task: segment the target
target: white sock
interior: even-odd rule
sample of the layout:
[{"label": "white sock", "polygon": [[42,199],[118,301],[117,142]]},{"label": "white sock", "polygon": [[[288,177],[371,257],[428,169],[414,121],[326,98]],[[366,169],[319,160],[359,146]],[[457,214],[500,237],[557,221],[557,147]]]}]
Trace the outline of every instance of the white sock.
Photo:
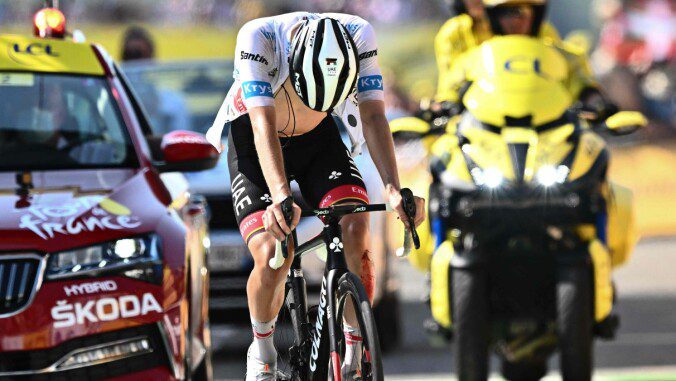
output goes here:
[{"label": "white sock", "polygon": [[276,318],[268,322],[258,322],[252,316],[251,318],[254,339],[253,340],[254,344],[252,348],[255,357],[262,362],[268,364],[275,364],[277,360],[277,353],[273,342]]},{"label": "white sock", "polygon": [[344,332],[346,352],[345,353],[344,362],[342,365],[342,374],[352,373],[358,369],[361,361],[363,340],[358,327],[352,327],[346,323],[344,323]]}]

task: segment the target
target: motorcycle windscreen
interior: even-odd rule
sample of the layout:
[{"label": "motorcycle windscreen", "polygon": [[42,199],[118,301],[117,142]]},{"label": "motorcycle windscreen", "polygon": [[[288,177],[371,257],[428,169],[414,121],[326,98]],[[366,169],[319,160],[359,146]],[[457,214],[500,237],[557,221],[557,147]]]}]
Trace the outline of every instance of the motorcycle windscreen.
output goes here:
[{"label": "motorcycle windscreen", "polygon": [[513,121],[524,121],[522,127],[541,125],[559,119],[572,104],[573,99],[566,86],[569,75],[569,65],[562,53],[557,49],[535,38],[520,36],[504,36],[490,39],[479,47],[468,53],[464,60],[466,77],[473,83],[464,96],[463,102],[469,111],[480,121],[497,126],[515,125]]}]

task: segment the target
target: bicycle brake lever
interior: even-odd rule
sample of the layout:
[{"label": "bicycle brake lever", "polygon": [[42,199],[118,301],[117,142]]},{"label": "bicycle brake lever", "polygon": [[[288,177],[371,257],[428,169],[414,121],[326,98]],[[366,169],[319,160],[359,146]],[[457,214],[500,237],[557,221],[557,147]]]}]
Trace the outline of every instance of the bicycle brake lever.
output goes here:
[{"label": "bicycle brake lever", "polygon": [[[290,234],[286,236],[285,241],[276,241],[275,248],[275,252],[274,257],[270,259],[268,263],[271,268],[275,270],[279,269],[284,263],[286,258],[288,258],[288,245],[289,239],[291,235]],[[293,199],[290,195],[289,197],[282,201],[281,207],[284,218],[287,224],[290,224],[293,218]]]},{"label": "bicycle brake lever", "polygon": [[409,188],[403,188],[400,192],[402,196],[403,203],[403,207],[406,214],[409,225],[411,238],[416,249],[420,249],[420,240],[415,227],[414,219],[417,212],[417,209],[414,196],[412,192]]},{"label": "bicycle brake lever", "polygon": [[[293,216],[293,205],[294,201],[292,196],[288,196],[287,198],[282,201],[281,206],[282,212],[286,223],[288,226],[292,222]],[[281,244],[282,246],[282,252],[284,259],[288,258],[288,244],[291,234],[289,234]]]}]

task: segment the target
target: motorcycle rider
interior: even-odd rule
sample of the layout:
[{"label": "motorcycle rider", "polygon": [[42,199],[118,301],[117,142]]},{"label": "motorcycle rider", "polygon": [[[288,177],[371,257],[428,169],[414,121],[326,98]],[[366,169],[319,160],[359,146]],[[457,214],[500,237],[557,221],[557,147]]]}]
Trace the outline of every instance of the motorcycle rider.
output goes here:
[{"label": "motorcycle rider", "polygon": [[[437,93],[434,99],[438,102],[450,101],[457,102],[457,93],[453,92],[449,85],[452,66],[455,60],[465,52],[479,45],[493,36],[491,25],[487,17],[482,0],[448,0],[451,9],[456,15],[447,21],[440,29],[435,38],[435,52],[439,75]],[[555,42],[560,42],[560,37],[554,26],[547,22],[543,22],[537,34],[541,38]]]},{"label": "motorcycle rider", "polygon": [[[277,355],[273,342],[275,322],[283,302],[284,281],[292,261],[292,254],[280,269],[272,270],[267,261],[274,256],[275,240],[283,240],[299,222],[301,209],[294,203],[292,223],[285,222],[281,205],[291,194],[288,183],[291,177],[297,181],[306,201],[313,206],[326,207],[339,203],[368,203],[364,182],[341,139],[331,113],[346,116],[355,149],[365,140],[385,186],[388,202],[404,222],[406,216],[403,207],[392,139],[385,113],[382,77],[378,64],[375,32],[369,23],[359,17],[345,14],[323,14],[297,12],[248,21],[239,31],[236,44],[234,82],[206,138],[219,149],[223,128],[230,122],[228,156],[235,212],[241,233],[253,255],[255,264],[248,281],[247,292],[254,338],[247,355],[247,381],[275,380]],[[348,268],[361,277],[371,298],[373,290],[372,269],[369,248],[369,222],[365,213],[343,217],[341,222]],[[355,339],[347,346],[343,371],[344,379],[352,379],[356,373],[361,340],[348,304],[345,332]],[[420,224],[424,218],[424,200],[416,198],[417,210],[415,223]]]},{"label": "motorcycle rider", "polygon": [[[617,109],[602,93],[594,77],[588,60],[584,53],[575,50],[561,42],[554,28],[544,20],[547,7],[547,0],[482,0],[486,22],[490,33],[482,35],[487,39],[493,36],[506,35],[528,35],[541,38],[559,50],[568,60],[570,70],[568,84],[569,90],[581,103],[583,109],[590,112],[590,119],[594,122],[605,120],[609,116],[615,113]],[[463,53],[484,41],[474,37],[467,29],[463,30],[459,25],[464,22],[459,18],[454,33],[460,37],[456,45],[462,47],[449,61],[449,67],[440,76],[438,98],[443,100],[459,103],[462,97],[461,90],[465,83],[465,79],[458,63],[463,57]],[[451,35],[450,31],[443,35]]]}]

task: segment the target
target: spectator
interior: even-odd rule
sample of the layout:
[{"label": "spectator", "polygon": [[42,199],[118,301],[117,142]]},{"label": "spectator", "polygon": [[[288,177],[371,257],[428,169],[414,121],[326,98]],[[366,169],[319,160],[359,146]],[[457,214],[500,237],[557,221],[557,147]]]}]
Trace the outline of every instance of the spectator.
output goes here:
[{"label": "spectator", "polygon": [[[175,92],[164,89],[159,89],[148,83],[145,85],[136,86],[136,90],[141,94],[144,100],[144,105],[149,115],[151,124],[155,133],[162,134],[177,130],[186,130],[190,129],[189,113],[187,107],[183,98]],[[123,62],[147,60],[153,60],[156,56],[156,49],[154,41],[150,34],[146,29],[136,26],[132,26],[126,30],[123,39],[121,56]]]}]

